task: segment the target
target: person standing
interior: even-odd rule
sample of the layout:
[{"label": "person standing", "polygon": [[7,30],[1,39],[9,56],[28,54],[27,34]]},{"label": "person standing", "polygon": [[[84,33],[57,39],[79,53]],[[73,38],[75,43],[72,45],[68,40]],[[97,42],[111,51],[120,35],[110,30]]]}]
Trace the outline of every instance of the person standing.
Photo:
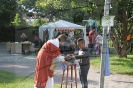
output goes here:
[{"label": "person standing", "polygon": [[99,55],[101,52],[102,44],[103,38],[100,32],[99,32],[97,36],[96,37],[96,44],[98,44],[99,48]]},{"label": "person standing", "polygon": [[93,26],[92,28],[88,35],[89,37],[89,43],[90,53],[92,56],[93,48],[94,50],[95,37],[95,33],[94,35],[95,31],[95,28]]},{"label": "person standing", "polygon": [[86,25],[84,25],[90,29],[92,29],[92,27],[95,27],[96,29],[97,24],[95,20],[94,20],[90,17],[87,21]]},{"label": "person standing", "polygon": [[75,50],[76,46],[75,42],[76,40],[77,39],[73,36],[70,40],[70,46],[72,50]]},{"label": "person standing", "polygon": [[66,36],[62,34],[63,35],[59,35],[56,39],[48,40],[42,47],[38,53],[37,57],[35,70],[34,83],[34,88],[53,88],[54,81],[53,80],[54,70],[50,69],[56,66],[54,65],[56,64],[52,64],[57,61],[63,63],[64,63],[69,66],[70,65],[72,65],[72,63],[65,61],[64,57],[65,59],[65,57],[61,55],[59,47],[59,45],[61,45],[65,43],[67,38]]},{"label": "person standing", "polygon": [[34,48],[41,48],[42,46],[42,42],[40,38],[36,35],[34,37],[34,43],[33,41],[34,45],[35,43]]},{"label": "person standing", "polygon": [[71,58],[75,58],[79,60],[80,69],[79,70],[80,79],[82,86],[82,88],[88,88],[88,84],[87,77],[90,66],[89,54],[89,50],[86,46],[85,48],[85,40],[81,38],[77,40],[77,44],[80,50],[79,51],[78,55],[73,55],[69,57]]}]

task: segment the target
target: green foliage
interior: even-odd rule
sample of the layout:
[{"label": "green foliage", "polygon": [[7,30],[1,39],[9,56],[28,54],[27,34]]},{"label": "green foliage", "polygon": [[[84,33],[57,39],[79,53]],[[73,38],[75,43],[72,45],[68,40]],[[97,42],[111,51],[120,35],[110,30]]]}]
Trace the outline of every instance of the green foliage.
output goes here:
[{"label": "green foliage", "polygon": [[120,19],[123,19],[122,16],[123,11],[127,11],[128,16],[127,19],[131,17],[133,14],[133,1],[129,0],[124,1],[126,0],[119,0],[118,4],[117,2],[118,8],[117,12],[118,10],[118,19],[121,23],[123,21]]},{"label": "green foliage", "polygon": [[[111,5],[113,5],[113,8],[111,10],[111,14],[113,14],[114,15],[115,13],[115,21],[116,19],[117,23],[114,27],[115,28],[111,30],[111,38],[113,42],[113,44],[116,50],[118,55],[120,56],[118,57],[127,57],[127,50],[129,50],[132,42],[133,40],[132,36],[133,36],[132,34],[133,30],[133,17],[132,19],[133,11],[132,13],[133,9],[133,1],[129,0],[121,0],[117,1],[117,2],[113,0],[112,2],[115,2]],[[131,38],[129,42],[128,40],[127,42],[126,37],[129,34],[131,34]]]},{"label": "green foliage", "polygon": [[[20,0],[20,3],[28,9],[31,8],[39,14],[41,13],[42,14],[51,19],[54,19],[54,17],[57,19],[62,19],[70,21],[74,21],[76,23],[82,23],[82,19],[83,20],[85,15],[83,14],[86,14],[87,18],[90,13],[93,13],[94,10],[91,9],[96,9],[95,5],[94,7],[93,4],[95,2],[84,0]],[[32,2],[32,6],[31,4]]]},{"label": "green foliage", "polygon": [[73,18],[74,23],[82,23],[84,15],[84,14],[83,10],[82,12],[78,12],[74,13]]},{"label": "green foliage", "polygon": [[27,27],[28,25],[25,19],[21,18],[23,17],[20,18],[20,15],[17,13],[15,17],[13,22],[12,23],[15,27],[19,28],[20,27]]},{"label": "green foliage", "polygon": [[36,10],[35,4],[37,3],[35,2],[39,0],[19,0],[18,3],[21,7],[26,9],[27,11],[30,10]]},{"label": "green foliage", "polygon": [[27,15],[28,17],[32,17],[34,15],[33,12],[31,12],[27,13]]},{"label": "green foliage", "polygon": [[12,23],[13,25],[17,27],[18,26],[19,26],[21,21],[19,17],[19,14],[17,12],[13,22]]},{"label": "green foliage", "polygon": [[9,42],[7,41],[15,42],[15,27],[13,26],[10,26],[6,27],[0,27],[0,42]]},{"label": "green foliage", "polygon": [[21,76],[13,73],[1,70],[0,71],[0,79],[1,77],[0,82],[0,87],[3,88],[29,88],[33,87],[33,79],[32,78],[28,78],[23,81],[20,80],[23,80],[24,77]]},{"label": "green foliage", "polygon": [[10,25],[11,21],[13,21],[14,18],[16,14],[17,3],[16,0],[0,0],[0,25],[2,26],[6,26]]},{"label": "green foliage", "polygon": [[[132,70],[133,62],[133,55],[128,55],[128,58],[121,58],[121,59],[115,55],[111,55],[110,58],[110,68],[112,73],[115,73],[129,75],[133,75],[133,68]],[[95,68],[100,68],[100,64],[101,60],[99,56],[98,58],[94,58],[90,61],[92,66],[97,67]]]},{"label": "green foliage", "polygon": [[25,19],[21,18],[20,21],[21,19],[20,26],[23,27],[27,27],[28,25],[28,24]]},{"label": "green foliage", "polygon": [[18,28],[23,27],[27,27],[28,25],[28,24],[24,18],[23,20],[22,15],[20,18],[20,16],[17,12],[13,22],[12,23],[14,26]]},{"label": "green foliage", "polygon": [[75,33],[77,35],[81,35],[79,34],[83,31],[80,29],[76,30]]},{"label": "green foliage", "polygon": [[46,19],[44,18],[37,18],[37,20],[36,18],[32,24],[32,26],[41,26],[45,24],[46,24]]},{"label": "green foliage", "polygon": [[[2,70],[0,70],[0,88],[33,88],[34,84],[34,82],[33,78],[29,77],[26,77],[26,80],[25,77],[14,73],[9,72]],[[57,84],[56,85],[55,83],[54,88],[58,88],[61,86]]]}]

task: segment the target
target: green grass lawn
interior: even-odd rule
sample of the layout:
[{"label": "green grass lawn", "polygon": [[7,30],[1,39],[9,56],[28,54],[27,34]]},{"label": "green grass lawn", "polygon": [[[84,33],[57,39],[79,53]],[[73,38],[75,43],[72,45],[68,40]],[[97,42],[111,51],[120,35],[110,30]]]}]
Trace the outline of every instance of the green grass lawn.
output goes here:
[{"label": "green grass lawn", "polygon": [[[118,58],[117,55],[110,55],[110,67],[111,73],[115,73],[128,75],[132,75],[133,77],[133,55],[128,55],[128,58]],[[94,58],[89,62],[91,62],[91,66],[93,66],[99,69],[100,67],[101,58],[99,57],[95,58]]]},{"label": "green grass lawn", "polygon": [[[29,78],[24,79],[25,77],[19,75],[9,72],[2,70],[0,70],[0,88],[34,88],[33,85],[34,85],[33,78],[27,77]],[[60,85],[56,84],[55,84],[54,88],[59,88]]]}]

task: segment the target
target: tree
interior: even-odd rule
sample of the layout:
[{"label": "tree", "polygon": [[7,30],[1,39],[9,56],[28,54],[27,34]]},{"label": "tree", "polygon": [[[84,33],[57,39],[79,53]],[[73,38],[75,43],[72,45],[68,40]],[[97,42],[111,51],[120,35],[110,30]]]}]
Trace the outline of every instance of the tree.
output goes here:
[{"label": "tree", "polygon": [[12,22],[16,14],[17,3],[16,0],[1,0],[0,3],[0,25],[3,26],[7,26],[11,24],[11,20]]},{"label": "tree", "polygon": [[19,26],[21,21],[19,17],[19,14],[17,12],[14,20],[12,23],[13,25],[17,27],[18,26]]},{"label": "tree", "polygon": [[32,24],[32,26],[36,26],[35,27],[37,26],[38,27],[43,25],[46,24],[46,19],[44,18],[38,18],[34,20]]},{"label": "tree", "polygon": [[[114,13],[118,13],[116,15],[117,25],[114,26],[114,28],[112,28],[111,33],[111,38],[113,42],[114,47],[116,51],[120,58],[121,57],[127,57],[127,53],[130,47],[132,42],[133,42],[133,11],[132,13],[133,9],[133,1],[129,0],[119,0],[117,3],[115,2],[118,9],[114,11],[116,12]],[[130,40],[127,40],[126,36],[130,34],[131,35]],[[114,9],[116,9],[115,7]]]},{"label": "tree", "polygon": [[[58,19],[62,19],[75,22],[76,20],[76,22],[81,24],[82,23],[82,19],[87,19],[91,16],[93,18],[100,18],[98,17],[102,18],[103,14],[103,12],[104,0],[100,0],[98,3],[97,0],[19,0],[19,4],[26,10],[31,10],[37,12],[37,14],[45,15],[45,17],[52,19],[54,18]],[[80,19],[78,18],[79,16],[80,18]],[[98,11],[98,15],[97,13]],[[77,22],[78,21],[80,22]]]},{"label": "tree", "polygon": [[38,0],[19,0],[18,3],[20,6],[21,7],[27,11],[28,12],[30,10],[36,11],[36,6],[35,6],[37,1],[40,1]]},{"label": "tree", "polygon": [[[88,0],[20,0],[20,2],[25,9],[31,9],[36,12],[38,13],[36,14],[40,14],[40,13],[44,15],[48,18],[53,19],[53,18],[62,19],[70,21],[80,21],[76,23],[82,23],[82,19],[86,16],[85,15],[87,16],[94,11],[91,9],[95,9],[95,6],[92,6],[93,2]],[[80,19],[78,18],[79,16],[80,18]],[[89,14],[86,14],[87,13]]]},{"label": "tree", "polygon": [[26,16],[30,17],[34,16],[34,13],[32,12],[30,12],[26,14],[28,15]]}]

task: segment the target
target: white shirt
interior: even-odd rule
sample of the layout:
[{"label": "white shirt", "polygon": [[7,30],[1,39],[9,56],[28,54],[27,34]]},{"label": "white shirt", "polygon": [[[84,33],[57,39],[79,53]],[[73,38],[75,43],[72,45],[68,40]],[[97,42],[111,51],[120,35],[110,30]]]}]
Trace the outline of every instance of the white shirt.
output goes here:
[{"label": "white shirt", "polygon": [[[61,55],[57,56],[54,60],[53,58],[53,63],[58,62],[64,62],[65,61],[64,57],[65,58],[64,56]],[[51,43],[59,48],[59,40],[57,39],[51,39],[53,40],[48,40],[48,42],[52,42]]]},{"label": "white shirt", "polygon": [[103,38],[101,35],[97,35],[96,40],[98,43],[102,44]]},{"label": "white shirt", "polygon": [[69,32],[70,39],[71,38],[72,38],[74,34],[73,30],[72,32]]},{"label": "white shirt", "polygon": [[[79,50],[78,55],[83,55],[83,51]],[[82,59],[77,60],[81,63],[82,63]]]}]

